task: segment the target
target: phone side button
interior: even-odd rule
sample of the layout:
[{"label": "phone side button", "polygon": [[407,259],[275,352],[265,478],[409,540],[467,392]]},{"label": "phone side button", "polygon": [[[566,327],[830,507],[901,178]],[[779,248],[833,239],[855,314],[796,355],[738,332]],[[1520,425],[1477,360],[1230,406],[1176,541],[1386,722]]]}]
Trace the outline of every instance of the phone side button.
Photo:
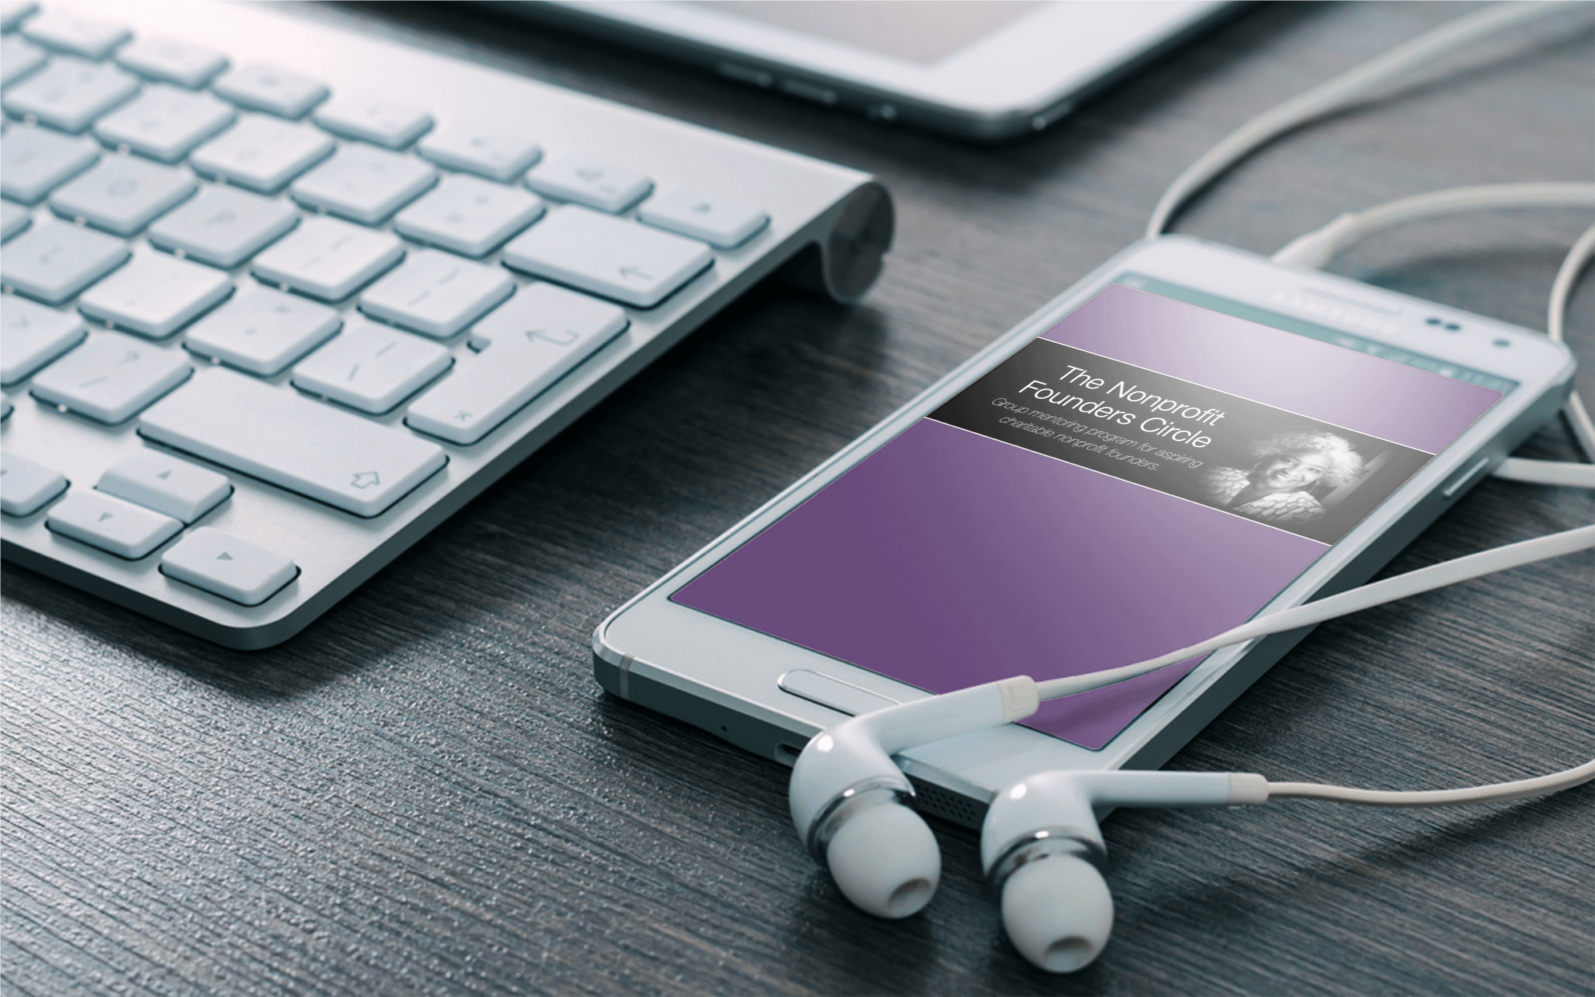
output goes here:
[{"label": "phone side button", "polygon": [[1442,490],[1442,498],[1451,499],[1475,480],[1490,463],[1490,458],[1482,456],[1479,460]]},{"label": "phone side button", "polygon": [[810,670],[800,669],[785,673],[778,680],[778,687],[785,692],[847,715],[854,716],[897,705],[897,701]]}]

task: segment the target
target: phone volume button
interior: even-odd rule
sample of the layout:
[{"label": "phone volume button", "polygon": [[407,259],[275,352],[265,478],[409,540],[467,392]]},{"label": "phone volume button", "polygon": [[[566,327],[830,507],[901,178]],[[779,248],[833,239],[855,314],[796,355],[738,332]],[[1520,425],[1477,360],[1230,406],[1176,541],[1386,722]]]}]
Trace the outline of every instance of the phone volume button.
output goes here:
[{"label": "phone volume button", "polygon": [[1454,480],[1442,490],[1442,498],[1451,499],[1471,483],[1480,477],[1482,471],[1490,465],[1490,457],[1481,457],[1462,474]]},{"label": "phone volume button", "polygon": [[773,74],[754,68],[731,63],[720,63],[715,66],[717,72],[723,76],[740,82],[747,83],[763,88],[771,88],[775,82]]},{"label": "phone volume button", "polygon": [[838,98],[836,91],[813,84],[798,80],[787,79],[779,81],[779,89],[789,94],[830,106],[837,104]]}]

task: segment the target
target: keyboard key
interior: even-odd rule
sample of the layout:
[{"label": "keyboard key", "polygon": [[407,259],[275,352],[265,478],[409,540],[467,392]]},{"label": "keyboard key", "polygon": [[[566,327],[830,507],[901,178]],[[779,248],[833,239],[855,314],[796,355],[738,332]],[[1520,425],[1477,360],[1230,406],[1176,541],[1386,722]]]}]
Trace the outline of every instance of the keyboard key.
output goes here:
[{"label": "keyboard key", "polygon": [[32,2],[24,2],[24,0],[5,0],[0,6],[0,31],[11,32],[27,17],[37,11],[37,4]]},{"label": "keyboard key", "polygon": [[683,189],[675,189],[658,194],[643,205],[638,214],[639,219],[645,223],[709,243],[720,248],[731,248],[741,244],[768,224],[769,217],[766,212],[730,199],[703,194]]},{"label": "keyboard key", "polygon": [[198,189],[198,184],[188,172],[126,156],[111,156],[86,173],[62,186],[49,198],[50,207],[57,214],[70,220],[80,219],[95,227],[123,236],[135,235],[154,219],[190,196]]},{"label": "keyboard key", "polygon": [[202,175],[217,178],[261,193],[275,193],[304,171],[332,154],[336,143],[324,133],[308,126],[284,122],[257,115],[244,117],[230,129],[196,149],[189,159],[193,168]]},{"label": "keyboard key", "polygon": [[334,301],[343,299],[397,263],[405,255],[401,242],[390,233],[374,231],[329,218],[314,218],[305,221],[297,230],[257,256],[252,271],[263,281],[293,289],[322,300]]},{"label": "keyboard key", "polygon": [[185,524],[193,523],[232,494],[233,486],[224,476],[155,450],[146,450],[119,461],[103,473],[97,485],[98,490],[179,520]]},{"label": "keyboard key", "polygon": [[131,253],[121,240],[59,221],[49,220],[37,225],[7,245],[4,254],[0,254],[0,283],[49,304],[63,303],[128,259]]},{"label": "keyboard key", "polygon": [[91,166],[100,158],[99,150],[86,140],[68,137],[42,128],[19,127],[8,130],[0,140],[0,192],[8,199],[28,204],[37,203],[52,189]]},{"label": "keyboard key", "polygon": [[477,442],[622,331],[628,322],[622,309],[544,284],[535,284],[480,324],[492,345],[476,359],[467,362],[410,406],[405,421],[412,428],[463,446]]},{"label": "keyboard key", "polygon": [[297,120],[326,98],[329,92],[323,83],[291,72],[260,64],[248,64],[230,70],[215,81],[211,87],[217,94],[237,105]]},{"label": "keyboard key", "polygon": [[340,96],[316,111],[313,117],[316,123],[335,134],[395,149],[405,148],[432,127],[433,119],[425,110],[369,96]]},{"label": "keyboard key", "polygon": [[139,86],[136,78],[111,65],[91,63],[68,57],[59,57],[31,76],[6,90],[0,101],[6,112],[18,117],[29,117],[59,130],[75,134],[85,131],[98,117],[125,102],[137,93]]},{"label": "keyboard key", "polygon": [[9,202],[0,202],[0,242],[8,241],[15,235],[19,234],[31,224],[32,214],[27,209]]},{"label": "keyboard key", "polygon": [[453,359],[447,348],[402,332],[355,318],[339,337],[297,365],[291,382],[300,389],[368,413],[379,414],[389,411],[451,366]]},{"label": "keyboard key", "polygon": [[29,460],[9,453],[0,453],[0,512],[17,517],[32,515],[67,489],[68,482],[60,473]]},{"label": "keyboard key", "polygon": [[652,180],[635,171],[579,155],[567,155],[540,163],[525,176],[525,183],[538,193],[614,213],[623,211],[646,195],[652,189]]},{"label": "keyboard key", "polygon": [[632,222],[571,205],[550,212],[548,217],[505,246],[503,260],[508,266],[640,307],[653,307],[691,278],[711,265],[713,256],[706,245]]},{"label": "keyboard key", "polygon": [[102,59],[132,35],[127,27],[114,22],[76,16],[56,8],[35,16],[24,25],[22,33],[29,39],[52,50],[96,60]]},{"label": "keyboard key", "polygon": [[599,335],[605,340],[625,329],[629,322],[624,310],[615,305],[550,284],[538,282],[524,288],[507,304],[491,313],[472,328],[468,343],[473,349],[483,350],[501,339],[551,337],[556,342]]},{"label": "keyboard key", "polygon": [[188,378],[192,369],[179,352],[167,351],[118,333],[92,333],[87,342],[35,376],[30,392],[37,398],[107,424],[120,424]]},{"label": "keyboard key", "polygon": [[227,270],[236,267],[291,230],[299,222],[299,215],[288,203],[222,186],[206,190],[198,197],[160,218],[149,228],[148,239],[154,245]]},{"label": "keyboard key", "polygon": [[541,157],[542,151],[536,142],[516,134],[497,130],[445,124],[423,138],[418,147],[421,155],[447,168],[476,174],[488,179],[506,183],[516,180]]},{"label": "keyboard key", "polygon": [[232,283],[222,271],[162,254],[150,254],[137,259],[82,295],[78,306],[84,314],[150,338],[160,339],[170,335],[229,296],[233,289]]},{"label": "keyboard key", "polygon": [[540,198],[523,190],[467,176],[453,176],[444,179],[438,187],[399,213],[394,221],[394,229],[409,238],[471,256],[485,255],[538,219],[545,212],[545,204]]},{"label": "keyboard key", "polygon": [[46,518],[46,526],[55,532],[127,559],[137,559],[146,556],[181,531],[183,525],[175,519],[101,492],[81,489],[73,491],[50,511]]},{"label": "keyboard key", "polygon": [[43,66],[47,60],[44,51],[16,36],[6,36],[0,43],[0,87],[7,87]]},{"label": "keyboard key", "polygon": [[336,333],[343,323],[339,314],[331,308],[268,288],[256,287],[245,291],[194,326],[184,340],[189,350],[261,376],[275,375]]},{"label": "keyboard key", "polygon": [[360,308],[366,313],[412,330],[440,338],[452,336],[512,295],[515,285],[513,279],[500,267],[477,264],[446,253],[420,250],[361,295]]},{"label": "keyboard key", "polygon": [[350,144],[341,148],[334,157],[293,183],[289,191],[294,199],[304,205],[367,224],[380,223],[436,183],[438,174],[436,168],[416,158],[360,144]]},{"label": "keyboard key", "polygon": [[448,462],[441,447],[358,416],[225,370],[211,369],[146,412],[139,426],[144,436],[363,517],[379,515]]},{"label": "keyboard key", "polygon": [[230,536],[210,527],[201,527],[191,531],[180,541],[162,555],[160,571],[170,577],[247,606],[259,605],[296,578],[300,570],[292,561],[273,552]]},{"label": "keyboard key", "polygon": [[0,384],[10,386],[28,378],[44,366],[82,341],[87,332],[77,316],[37,305],[14,295],[4,295],[0,300],[0,327],[3,331],[3,356],[0,360]]},{"label": "keyboard key", "polygon": [[210,95],[158,84],[146,87],[139,97],[103,118],[94,126],[94,134],[103,142],[112,146],[123,146],[144,156],[168,163],[176,163],[200,143],[218,133],[235,119],[236,113],[231,106]]},{"label": "keyboard key", "polygon": [[169,38],[152,36],[136,39],[124,47],[116,56],[116,61],[125,68],[149,80],[172,83],[192,90],[202,86],[227,66],[228,60],[221,52],[187,42]]}]

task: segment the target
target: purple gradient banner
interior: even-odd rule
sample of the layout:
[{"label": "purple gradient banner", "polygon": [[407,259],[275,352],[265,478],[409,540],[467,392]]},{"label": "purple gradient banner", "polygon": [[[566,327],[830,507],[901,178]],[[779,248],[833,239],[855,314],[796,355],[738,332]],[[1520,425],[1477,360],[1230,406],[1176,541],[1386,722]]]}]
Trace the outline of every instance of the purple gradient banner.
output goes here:
[{"label": "purple gradient banner", "polygon": [[[931,691],[945,692],[1016,673],[1044,680],[1132,663],[1205,638],[1246,620],[1328,548],[1324,543],[934,420],[922,420],[671,596],[673,601]],[[1499,397],[1499,393],[1129,288],[1112,286],[1046,333],[1044,337],[1431,452],[1440,450]],[[1191,662],[1117,686],[1047,704],[1027,725],[1092,749],[1102,747],[1196,665]]]}]

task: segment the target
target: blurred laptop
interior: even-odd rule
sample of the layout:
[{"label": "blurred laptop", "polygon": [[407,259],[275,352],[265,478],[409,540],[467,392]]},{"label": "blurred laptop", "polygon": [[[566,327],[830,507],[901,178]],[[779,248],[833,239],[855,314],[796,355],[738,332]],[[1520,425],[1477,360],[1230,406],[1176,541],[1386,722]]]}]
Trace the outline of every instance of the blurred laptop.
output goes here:
[{"label": "blurred laptop", "polygon": [[1046,129],[1093,94],[1239,6],[1227,0],[1148,0],[1144,2],[1043,2],[1032,0],[854,0],[839,2],[796,0],[511,0],[493,5],[509,13],[710,68],[728,78],[830,106],[860,111],[877,120],[904,122],[975,141],[999,141]]}]

